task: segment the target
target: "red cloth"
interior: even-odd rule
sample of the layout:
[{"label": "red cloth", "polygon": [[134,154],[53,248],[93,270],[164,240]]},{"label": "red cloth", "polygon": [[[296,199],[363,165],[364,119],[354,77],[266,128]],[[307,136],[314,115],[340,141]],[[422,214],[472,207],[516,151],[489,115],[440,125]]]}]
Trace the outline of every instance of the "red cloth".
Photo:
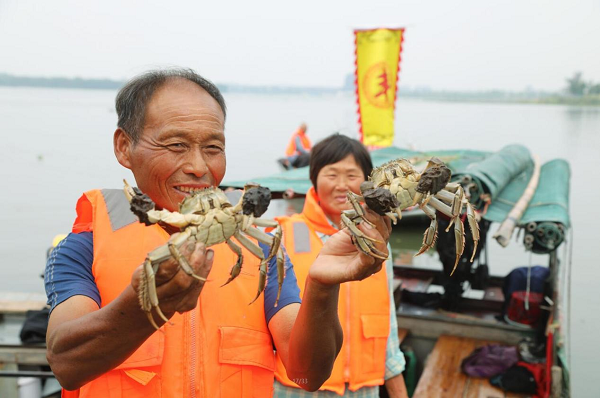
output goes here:
[{"label": "red cloth", "polygon": [[549,397],[549,389],[547,385],[546,368],[545,364],[534,364],[520,361],[515,365],[524,367],[530,371],[534,377],[536,382],[536,393],[533,398],[545,398]]}]

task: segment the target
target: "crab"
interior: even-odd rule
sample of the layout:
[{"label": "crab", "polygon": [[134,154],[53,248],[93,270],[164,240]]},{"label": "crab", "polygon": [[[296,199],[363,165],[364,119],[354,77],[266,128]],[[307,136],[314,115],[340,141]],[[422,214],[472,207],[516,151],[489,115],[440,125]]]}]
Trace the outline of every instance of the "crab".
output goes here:
[{"label": "crab", "polygon": [[[206,247],[225,242],[233,252],[237,254],[237,262],[232,266],[229,278],[222,286],[231,282],[240,274],[243,262],[242,249],[231,239],[234,238],[260,260],[258,290],[250,305],[258,298],[265,288],[269,262],[276,256],[278,276],[278,290],[275,306],[278,302],[284,277],[284,256],[281,244],[282,229],[276,221],[258,218],[267,210],[271,197],[269,189],[252,183],[246,184],[242,196],[236,205],[232,205],[223,191],[215,187],[210,187],[195,191],[180,203],[178,212],[171,212],[165,209],[156,210],[154,202],[137,188],[131,186],[124,180],[125,185],[124,190],[132,211],[146,226],[159,222],[181,228],[181,234],[170,238],[168,243],[148,253],[143,265],[139,294],[140,305],[152,325],[158,329],[151,312],[154,309],[159,317],[168,322],[159,305],[155,282],[155,277],[161,262],[174,257],[183,271],[190,276],[201,281],[207,281],[203,277],[196,275],[187,260],[180,252],[180,247],[190,238],[203,243]],[[265,257],[261,248],[251,238],[270,246],[269,254]],[[255,227],[275,228],[273,234],[268,234]]]},{"label": "crab", "polygon": [[365,202],[367,207],[379,214],[388,216],[395,225],[402,216],[401,210],[417,205],[431,220],[430,225],[425,232],[421,249],[414,255],[417,256],[427,251],[434,245],[437,238],[437,225],[436,210],[451,218],[446,233],[454,223],[456,261],[451,276],[454,272],[464,249],[464,226],[460,216],[466,206],[466,217],[473,236],[474,248],[470,261],[473,261],[479,239],[479,230],[474,209],[466,197],[461,184],[450,183],[451,171],[440,159],[434,157],[430,159],[423,173],[418,173],[407,159],[392,160],[374,169],[367,180],[360,185],[361,196],[348,191],[348,199],[353,209],[342,212],[342,222],[348,227],[355,245],[364,253],[377,258],[385,259],[386,255],[375,248],[376,240],[365,235],[356,227],[361,221],[371,224],[364,216],[364,211],[359,202]]}]

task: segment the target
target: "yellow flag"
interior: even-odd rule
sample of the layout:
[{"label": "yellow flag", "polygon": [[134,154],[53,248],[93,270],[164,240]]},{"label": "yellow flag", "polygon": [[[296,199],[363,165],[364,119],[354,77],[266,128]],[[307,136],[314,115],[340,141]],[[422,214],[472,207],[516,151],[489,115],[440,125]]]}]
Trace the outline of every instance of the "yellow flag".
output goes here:
[{"label": "yellow flag", "polygon": [[360,133],[361,140],[367,147],[374,148],[392,146],[394,134],[394,115],[395,103],[404,29],[398,29],[387,29],[355,30],[356,60],[356,89],[358,100],[358,106]]}]

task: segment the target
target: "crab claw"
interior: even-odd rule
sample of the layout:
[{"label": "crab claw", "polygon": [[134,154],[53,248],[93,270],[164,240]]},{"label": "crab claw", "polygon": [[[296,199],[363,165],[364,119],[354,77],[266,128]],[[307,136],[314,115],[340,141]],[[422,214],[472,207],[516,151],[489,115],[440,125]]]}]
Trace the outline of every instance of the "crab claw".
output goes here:
[{"label": "crab claw", "polygon": [[458,265],[461,256],[464,250],[465,241],[465,237],[463,224],[459,217],[455,221],[455,226],[454,230],[455,234],[455,243],[456,257],[455,264],[450,276],[452,276],[456,269]]},{"label": "crab claw", "polygon": [[135,191],[133,189],[128,183],[125,178],[124,180],[123,178],[124,186],[124,192],[126,197],[129,203],[130,202],[131,204],[132,199],[135,195]]},{"label": "crab claw", "polygon": [[259,217],[263,215],[266,211],[269,205],[271,198],[271,193],[269,189],[265,187],[257,186],[253,186],[253,187],[244,192],[242,206],[243,214],[247,215],[251,215],[255,217]]},{"label": "crab claw", "polygon": [[414,206],[420,203],[424,196],[424,194],[420,192],[416,192],[412,205]]},{"label": "crab claw", "polygon": [[266,285],[267,273],[267,263],[266,261],[262,261],[260,265],[259,272],[259,280],[258,289],[257,293],[255,297],[249,304],[253,303],[258,299],[260,295],[264,290]]}]

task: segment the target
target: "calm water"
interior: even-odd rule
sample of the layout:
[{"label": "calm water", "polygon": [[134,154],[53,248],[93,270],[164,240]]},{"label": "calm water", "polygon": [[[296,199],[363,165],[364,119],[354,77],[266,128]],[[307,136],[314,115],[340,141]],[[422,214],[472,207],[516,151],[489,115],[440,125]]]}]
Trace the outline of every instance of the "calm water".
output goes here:
[{"label": "calm water", "polygon": [[[130,173],[118,165],[112,151],[112,136],[116,122],[113,101],[116,93],[111,91],[57,90],[0,87],[0,169],[2,185],[0,197],[0,256],[1,260],[0,291],[20,291],[43,292],[41,274],[45,261],[45,252],[55,234],[69,231],[75,214],[73,205],[84,190],[101,187],[120,188],[123,177],[134,180]],[[596,336],[600,327],[598,285],[600,281],[597,253],[600,187],[594,175],[600,170],[600,108],[528,105],[446,103],[400,100],[397,106],[397,137],[394,145],[424,150],[463,148],[497,151],[506,144],[521,143],[546,161],[560,156],[571,163],[571,213],[573,225],[573,245],[571,293],[571,366],[575,397],[597,397],[600,393],[596,373],[600,360],[600,348]],[[281,156],[290,135],[301,121],[306,121],[309,135],[315,141],[335,131],[357,138],[354,98],[350,95],[312,96],[264,96],[227,94],[229,113],[226,130],[228,167],[226,180],[247,179],[276,172],[275,159]],[[493,274],[504,274],[513,267],[528,264],[530,259],[519,243],[513,242],[506,251],[490,241],[490,267]],[[534,256],[531,262],[547,264],[546,256]]]}]

